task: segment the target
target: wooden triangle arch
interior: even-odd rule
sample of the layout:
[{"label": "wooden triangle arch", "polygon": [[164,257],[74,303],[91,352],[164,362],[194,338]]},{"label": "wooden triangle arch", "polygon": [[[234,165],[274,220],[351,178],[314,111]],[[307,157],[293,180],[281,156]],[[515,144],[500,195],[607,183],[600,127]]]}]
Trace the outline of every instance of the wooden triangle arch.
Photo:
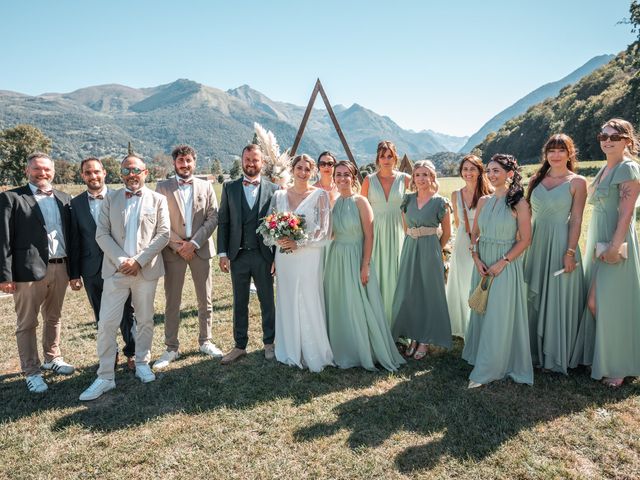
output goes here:
[{"label": "wooden triangle arch", "polygon": [[404,154],[404,155],[400,164],[399,169],[402,172],[406,173],[410,175],[412,174],[413,168],[411,160],[409,159],[407,154]]},{"label": "wooden triangle arch", "polygon": [[294,157],[298,148],[312,110],[318,94],[319,92],[321,96],[330,118],[337,133],[347,156],[349,160],[355,167],[358,174],[358,179],[362,182],[362,178],[359,169],[336,117],[323,87],[319,78],[318,77],[305,112],[290,152],[291,157]]}]

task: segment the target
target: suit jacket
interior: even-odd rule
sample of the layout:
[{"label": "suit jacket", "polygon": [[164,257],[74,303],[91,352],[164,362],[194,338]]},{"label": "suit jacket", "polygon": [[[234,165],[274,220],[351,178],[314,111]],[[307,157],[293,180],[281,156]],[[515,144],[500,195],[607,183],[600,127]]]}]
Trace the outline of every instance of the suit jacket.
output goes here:
[{"label": "suit jacket", "polygon": [[[191,216],[192,222],[191,239],[201,247],[195,250],[197,255],[204,259],[209,259],[216,254],[212,235],[218,224],[218,205],[213,188],[210,182],[196,178],[193,178],[193,202]],[[179,191],[178,181],[175,177],[157,183],[156,191],[166,197],[169,210],[171,228],[169,245],[163,253],[171,254],[177,250],[178,242],[186,239],[185,222],[185,214]]]},{"label": "suit jacket", "polygon": [[[97,275],[101,269],[103,258],[103,253],[96,241],[96,223],[91,213],[89,206],[88,191],[84,192],[71,199],[71,246],[69,254],[70,262],[70,272],[71,278],[89,277]],[[106,196],[115,192],[112,190],[107,190]]]},{"label": "suit jacket", "polygon": [[[137,253],[133,257],[141,266],[141,275],[147,280],[155,280],[164,275],[164,265],[158,254],[168,243],[170,235],[170,224],[168,208],[165,197],[143,186],[142,192],[137,235]],[[125,237],[125,227],[124,222],[126,202],[125,189],[121,188],[105,198],[98,219],[96,231],[96,241],[104,253],[102,268],[102,275],[104,279],[109,278],[116,273],[120,264],[130,256],[124,251]]]},{"label": "suit jacket", "polygon": [[[37,281],[43,279],[46,275],[49,257],[47,234],[44,216],[28,184],[2,193],[0,195],[0,282],[22,282]],[[70,223],[70,206],[71,196],[55,189],[53,194],[58,206],[60,213],[67,254],[69,253]]]},{"label": "suit jacket", "polygon": [[[244,194],[242,177],[236,180],[225,182],[222,190],[218,222],[218,229],[217,244],[219,252],[225,252],[230,260],[234,260],[239,251],[242,233],[242,198]],[[268,214],[272,196],[280,188],[262,176],[261,178],[259,198],[257,199],[258,205],[258,216],[260,220]],[[274,249],[266,246],[260,237],[258,242],[261,253],[265,260],[271,263],[274,257]]]}]

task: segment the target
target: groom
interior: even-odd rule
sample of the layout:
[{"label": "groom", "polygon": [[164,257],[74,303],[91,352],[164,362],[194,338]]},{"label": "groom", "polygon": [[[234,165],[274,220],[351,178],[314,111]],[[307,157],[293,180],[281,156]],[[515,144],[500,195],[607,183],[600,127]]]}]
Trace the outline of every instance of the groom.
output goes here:
[{"label": "groom", "polygon": [[218,219],[217,244],[220,258],[219,263],[221,271],[231,274],[233,293],[233,328],[235,347],[221,359],[221,365],[229,364],[245,355],[248,338],[248,310],[250,291],[250,283],[252,278],[256,287],[262,315],[262,326],[265,358],[269,360],[274,359],[275,314],[273,280],[273,271],[274,251],[263,243],[262,238],[256,231],[262,218],[268,214],[271,199],[278,187],[260,175],[263,165],[262,153],[258,145],[250,144],[242,150],[242,169],[245,177],[223,184]]}]

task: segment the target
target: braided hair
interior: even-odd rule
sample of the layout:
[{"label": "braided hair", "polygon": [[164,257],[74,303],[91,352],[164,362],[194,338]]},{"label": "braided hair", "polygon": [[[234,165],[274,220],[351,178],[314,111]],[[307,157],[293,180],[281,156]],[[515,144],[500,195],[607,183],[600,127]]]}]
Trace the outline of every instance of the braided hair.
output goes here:
[{"label": "braided hair", "polygon": [[511,155],[498,153],[492,156],[490,162],[495,162],[499,164],[504,171],[509,172],[513,172],[513,175],[505,197],[506,203],[513,211],[519,202],[524,196],[524,189],[522,185],[522,177],[519,172],[519,167],[516,158]]}]

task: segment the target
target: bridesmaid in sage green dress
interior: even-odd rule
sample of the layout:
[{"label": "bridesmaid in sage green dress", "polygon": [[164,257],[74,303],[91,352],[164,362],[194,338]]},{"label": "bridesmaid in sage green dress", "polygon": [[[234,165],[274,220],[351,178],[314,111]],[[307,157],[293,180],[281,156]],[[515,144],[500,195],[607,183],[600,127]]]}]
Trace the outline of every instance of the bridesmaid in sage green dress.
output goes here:
[{"label": "bridesmaid in sage green dress", "polygon": [[[412,343],[407,351],[407,355],[414,351],[413,358],[420,361],[427,353],[429,345],[436,345],[449,349],[452,343],[450,321],[445,290],[442,250],[450,238],[451,229],[450,216],[450,203],[447,199],[437,194],[438,186],[435,168],[430,161],[419,161],[414,164],[412,179],[412,186],[417,192],[406,194],[401,207],[404,222],[407,227],[400,264],[400,273],[393,303],[393,322],[392,332],[395,339],[405,338],[411,339]],[[443,227],[441,238],[437,236],[439,226]]]},{"label": "bridesmaid in sage green dress", "polygon": [[516,159],[512,155],[495,154],[487,166],[488,178],[495,190],[495,194],[480,199],[472,233],[477,248],[473,253],[476,269],[473,274],[472,288],[476,287],[483,276],[492,276],[493,280],[489,292],[486,310],[484,315],[472,310],[462,355],[474,367],[470,375],[469,388],[475,388],[491,382],[509,377],[517,383],[533,384],[533,368],[531,358],[527,309],[527,300],[521,255],[529,245],[531,237],[530,210],[526,202]]},{"label": "bridesmaid in sage green dress", "polygon": [[373,238],[373,213],[365,197],[353,193],[357,183],[357,171],[350,162],[343,161],[336,164],[335,178],[340,194],[334,205],[332,219],[334,239],[329,248],[325,267],[324,288],[328,333],[336,365],[341,368],[362,367],[368,370],[376,370],[376,363],[389,371],[394,371],[405,362],[397,351],[384,315],[381,296],[374,271],[369,269]]},{"label": "bridesmaid in sage green dress", "polygon": [[[640,165],[633,159],[638,153],[638,143],[631,123],[621,119],[613,119],[604,124],[598,138],[607,162],[597,175],[590,187],[589,203],[594,206],[587,239],[585,258],[588,299],[580,327],[576,348],[571,362],[572,366],[579,364],[591,365],[591,377],[613,388],[621,386],[626,377],[640,376],[640,249],[635,228],[636,205],[640,192]],[[607,248],[596,257],[596,247],[601,241]],[[625,243],[627,259],[619,254]]]},{"label": "bridesmaid in sage green dress", "polygon": [[398,157],[394,143],[383,141],[378,144],[376,158],[377,172],[366,177],[362,186],[361,194],[369,200],[374,214],[374,239],[372,255],[372,261],[379,283],[387,322],[391,326],[391,310],[398,277],[398,269],[404,233],[400,208],[404,194],[410,180],[409,176],[394,169],[398,162]]},{"label": "bridesmaid in sage green dress", "polygon": [[[532,243],[525,255],[524,266],[525,279],[528,285],[528,311],[533,365],[544,369],[565,374],[574,349],[585,300],[584,277],[580,250],[578,244],[587,192],[586,179],[574,173],[576,161],[576,148],[571,138],[563,134],[555,134],[543,146],[543,164],[530,181],[527,199],[531,205],[532,215]],[[555,275],[563,269],[564,273]]]}]

